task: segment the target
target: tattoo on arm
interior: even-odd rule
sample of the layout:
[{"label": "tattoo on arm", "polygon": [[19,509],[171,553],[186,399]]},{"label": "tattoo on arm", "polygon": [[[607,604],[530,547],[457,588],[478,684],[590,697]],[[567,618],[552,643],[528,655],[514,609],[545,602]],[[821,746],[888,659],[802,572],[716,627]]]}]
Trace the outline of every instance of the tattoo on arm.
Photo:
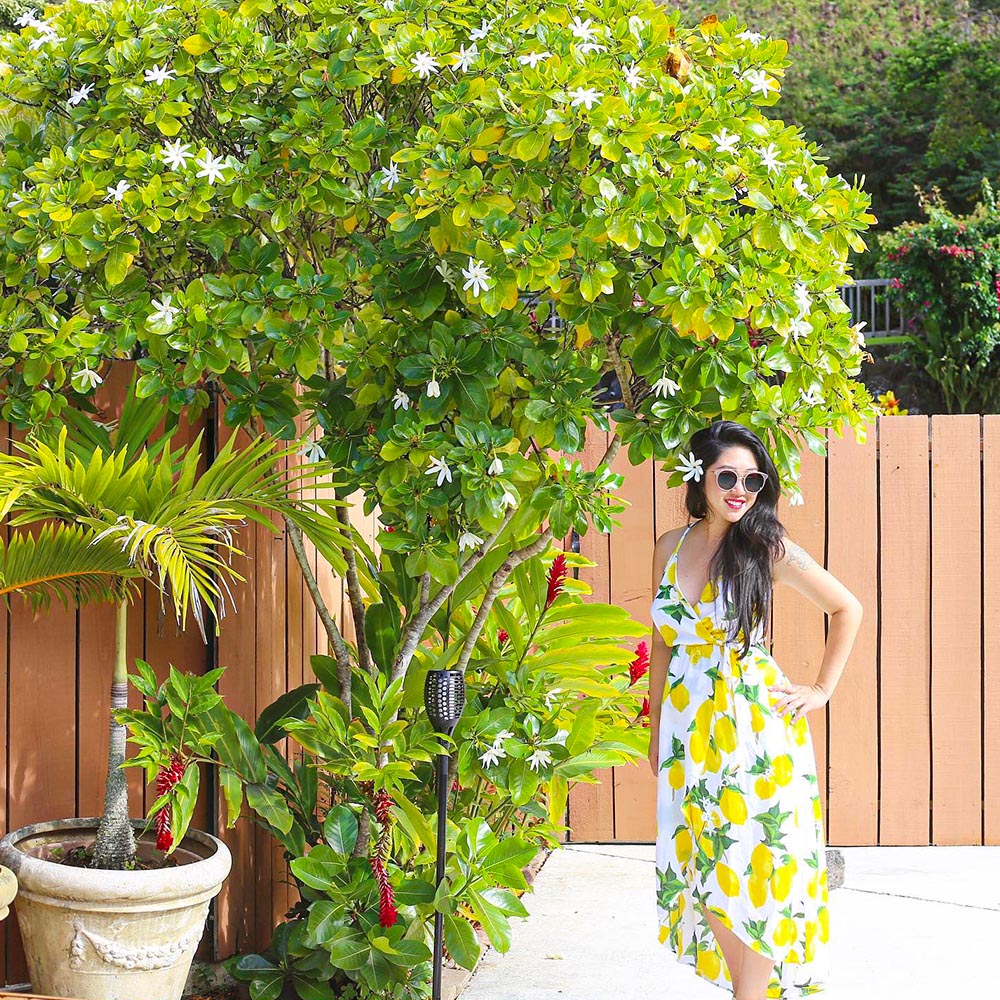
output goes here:
[{"label": "tattoo on arm", "polygon": [[789,541],[786,546],[788,562],[790,565],[804,571],[810,567],[813,563],[812,558],[803,549],[793,542]]}]

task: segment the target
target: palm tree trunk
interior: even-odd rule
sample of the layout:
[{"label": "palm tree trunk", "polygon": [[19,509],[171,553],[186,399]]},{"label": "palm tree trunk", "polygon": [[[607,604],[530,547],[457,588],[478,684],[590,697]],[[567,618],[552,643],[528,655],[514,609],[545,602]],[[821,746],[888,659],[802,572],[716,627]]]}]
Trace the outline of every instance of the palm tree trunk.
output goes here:
[{"label": "palm tree trunk", "polygon": [[108,765],[104,812],[98,830],[92,867],[110,870],[123,870],[130,867],[135,860],[136,850],[135,838],[129,817],[128,794],[124,768],[126,744],[126,728],[115,721],[114,712],[127,707],[127,671],[126,648],[127,626],[127,603],[123,600],[116,607],[116,638],[114,671],[111,692],[111,708]]}]

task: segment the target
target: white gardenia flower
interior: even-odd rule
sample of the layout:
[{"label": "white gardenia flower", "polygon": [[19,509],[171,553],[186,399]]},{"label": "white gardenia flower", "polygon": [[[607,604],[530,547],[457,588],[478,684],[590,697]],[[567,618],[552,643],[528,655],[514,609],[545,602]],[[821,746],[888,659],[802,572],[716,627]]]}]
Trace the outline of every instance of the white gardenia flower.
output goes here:
[{"label": "white gardenia flower", "polygon": [[491,279],[488,269],[483,261],[474,259],[470,255],[468,267],[463,269],[461,273],[467,279],[463,285],[463,290],[471,290],[472,297],[477,297],[483,291],[488,290],[491,286]]},{"label": "white gardenia flower", "polygon": [[94,84],[86,84],[75,90],[72,90],[70,96],[67,101],[68,106],[75,106],[87,99],[94,89]]},{"label": "white gardenia flower", "polygon": [[862,320],[856,325],[849,328],[855,335],[858,342],[858,346],[864,348],[866,344],[865,338],[862,332],[863,328],[867,325],[867,321]]},{"label": "white gardenia flower", "polygon": [[823,399],[820,393],[813,389],[809,389],[808,391],[804,390],[800,391],[800,399],[802,403],[808,406],[814,406],[822,403]]},{"label": "white gardenia flower", "polygon": [[504,729],[494,737],[493,745],[496,747],[502,746],[503,741],[509,738],[513,738],[515,735],[511,730]]},{"label": "white gardenia flower", "polygon": [[126,180],[120,180],[115,186],[106,188],[107,193],[104,201],[114,200],[116,202],[120,202],[125,194],[131,187],[130,183]]},{"label": "white gardenia flower", "polygon": [[467,72],[479,56],[479,52],[474,42],[467,50],[463,44],[460,48],[453,66],[464,73]]},{"label": "white gardenia flower", "polygon": [[509,490],[505,490],[501,500],[501,507],[505,509],[508,507],[512,507],[518,505],[518,497]]},{"label": "white gardenia flower", "polygon": [[440,386],[436,378],[432,378],[428,383],[426,389],[426,395],[431,398],[435,398],[440,397]]},{"label": "white gardenia flower", "polygon": [[572,99],[571,106],[576,107],[582,104],[585,105],[587,110],[591,110],[592,106],[603,98],[603,93],[593,88],[578,88],[569,92],[568,96]]},{"label": "white gardenia flower", "polygon": [[84,367],[79,371],[74,374],[72,380],[81,392],[89,389],[93,389],[102,384],[103,378],[95,371],[90,368],[88,363],[85,362]]},{"label": "white gardenia flower", "polygon": [[522,65],[529,65],[532,69],[536,68],[538,63],[551,57],[551,53],[547,51],[535,51],[518,56],[518,62]]},{"label": "white gardenia flower", "polygon": [[744,30],[735,36],[742,40],[748,41],[755,45],[759,43],[764,37],[762,33],[748,30]]},{"label": "white gardenia flower", "polygon": [[797,341],[800,337],[811,333],[813,329],[812,325],[802,317],[797,317],[792,320],[790,326],[790,333],[793,339]]},{"label": "white gardenia flower", "polygon": [[450,483],[453,481],[452,472],[445,459],[430,456],[430,466],[425,472],[426,475],[433,475],[437,474],[437,485],[440,486],[446,481]]},{"label": "white gardenia flower", "polygon": [[12,193],[8,202],[8,207],[12,208],[24,202],[25,200],[25,196],[28,192],[27,182],[22,182],[21,189]]},{"label": "white gardenia flower", "polygon": [[539,766],[547,766],[551,761],[551,752],[543,748],[538,748],[529,756],[529,767],[533,770],[538,770]]},{"label": "white gardenia flower", "polygon": [[783,166],[783,162],[777,159],[778,150],[772,142],[766,149],[758,147],[758,152],[761,158],[762,165],[765,166],[768,172],[777,171]]},{"label": "white gardenia flower", "polygon": [[172,304],[172,294],[165,294],[161,300],[153,299],[150,304],[154,307],[154,312],[147,318],[154,322],[161,322],[169,328],[174,324],[177,315],[182,311]]},{"label": "white gardenia flower", "polygon": [[582,54],[589,54],[592,52],[598,52],[607,51],[607,47],[596,42],[587,41],[578,46],[579,50]]},{"label": "white gardenia flower", "polygon": [[484,768],[487,768],[494,765],[500,760],[506,757],[506,751],[501,747],[493,745],[482,754],[479,759]]},{"label": "white gardenia flower", "polygon": [[482,19],[480,28],[472,30],[469,37],[471,41],[481,40],[487,37],[493,26],[493,22],[485,19]]},{"label": "white gardenia flower", "polygon": [[465,530],[458,540],[459,551],[469,548],[474,548],[483,544],[483,539],[471,532]]},{"label": "white gardenia flower", "polygon": [[191,148],[189,144],[183,143],[181,139],[177,139],[172,143],[164,145],[160,155],[163,160],[169,168],[175,171],[179,171],[185,169],[187,165],[187,161],[192,158],[194,154],[190,152]]},{"label": "white gardenia flower", "polygon": [[382,4],[383,8],[386,12],[394,12],[396,7],[396,0],[382,0]]},{"label": "white gardenia flower", "polygon": [[64,41],[62,37],[57,35],[47,24],[42,28],[41,23],[34,26],[43,32],[34,38],[29,43],[29,51],[37,51],[45,45],[58,44]]},{"label": "white gardenia flower", "polygon": [[810,191],[808,185],[802,176],[797,176],[793,181],[793,186],[799,195],[806,198],[810,197],[811,192]]},{"label": "white gardenia flower", "polygon": [[580,39],[585,42],[591,42],[597,35],[597,29],[593,27],[590,18],[582,23],[578,16],[574,16],[573,21],[570,27],[573,36]]},{"label": "white gardenia flower", "polygon": [[812,298],[806,285],[800,281],[795,284],[793,294],[800,311],[800,315],[804,315],[811,309],[812,303]]},{"label": "white gardenia flower", "polygon": [[397,389],[393,398],[393,406],[396,411],[401,408],[406,411],[410,408],[410,400],[406,393],[401,389]]},{"label": "white gardenia flower", "polygon": [[378,178],[382,186],[391,189],[399,182],[400,178],[398,166],[395,162],[390,162],[389,166],[382,168],[382,175]]},{"label": "white gardenia flower", "polygon": [[696,458],[693,452],[689,452],[687,456],[682,456],[679,463],[674,470],[683,473],[683,481],[686,482],[693,479],[696,482],[700,482],[704,472],[703,466],[703,462],[700,458]]},{"label": "white gardenia flower", "polygon": [[668,394],[672,397],[676,395],[680,388],[679,384],[664,374],[653,386],[654,394],[658,397],[662,398]]},{"label": "white gardenia flower", "polygon": [[495,456],[487,470],[489,475],[502,475],[504,470],[503,463],[499,456]]},{"label": "white gardenia flower", "polygon": [[325,451],[319,441],[313,440],[305,443],[299,452],[299,456],[307,463],[311,464],[319,462],[326,457]]},{"label": "white gardenia flower", "polygon": [[209,184],[214,184],[216,180],[222,179],[224,170],[226,166],[224,158],[220,157],[214,157],[210,151],[206,150],[203,157],[195,161],[196,166],[201,168],[195,176],[206,178]]},{"label": "white gardenia flower", "polygon": [[446,260],[441,260],[435,268],[445,282],[454,289],[455,283],[454,271],[450,265]]},{"label": "white gardenia flower", "polygon": [[544,701],[546,709],[551,710],[552,704],[558,694],[562,692],[561,688],[555,687],[557,688],[551,688],[544,696]]},{"label": "white gardenia flower", "polygon": [[37,23],[37,9],[31,8],[26,11],[18,18],[13,22],[15,27],[23,28],[21,27],[35,26]]},{"label": "white gardenia flower", "polygon": [[640,72],[634,61],[625,69],[624,74],[626,83],[629,87],[634,89],[642,86],[644,81]]},{"label": "white gardenia flower", "polygon": [[716,144],[716,148],[718,152],[729,153],[735,152],[739,139],[738,135],[729,133],[724,126],[720,132],[712,135],[712,139]]},{"label": "white gardenia flower", "polygon": [[432,74],[437,72],[439,65],[435,59],[427,51],[420,51],[411,59],[411,68],[417,74],[420,79],[429,79]]},{"label": "white gardenia flower", "polygon": [[751,70],[744,74],[743,79],[751,84],[751,93],[760,92],[763,96],[767,97],[772,89],[778,89],[778,83],[763,70]]},{"label": "white gardenia flower", "polygon": [[176,71],[165,66],[161,68],[158,64],[154,64],[153,68],[145,71],[144,77],[145,82],[154,83],[162,86],[165,82],[176,77]]}]

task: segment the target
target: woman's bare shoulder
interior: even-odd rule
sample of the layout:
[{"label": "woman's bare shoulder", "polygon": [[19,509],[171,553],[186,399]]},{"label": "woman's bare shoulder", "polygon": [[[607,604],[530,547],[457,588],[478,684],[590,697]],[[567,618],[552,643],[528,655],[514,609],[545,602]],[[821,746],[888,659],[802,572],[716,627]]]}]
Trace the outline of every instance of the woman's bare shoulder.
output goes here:
[{"label": "woman's bare shoulder", "polygon": [[682,525],[669,530],[657,538],[654,548],[654,559],[660,557],[664,557],[670,553],[684,531],[686,526]]}]

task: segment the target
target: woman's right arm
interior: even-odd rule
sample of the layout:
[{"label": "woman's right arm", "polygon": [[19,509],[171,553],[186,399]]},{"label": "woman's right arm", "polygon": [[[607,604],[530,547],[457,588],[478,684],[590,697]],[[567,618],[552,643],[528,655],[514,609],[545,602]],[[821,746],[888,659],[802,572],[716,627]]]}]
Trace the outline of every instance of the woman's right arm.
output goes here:
[{"label": "woman's right arm", "polygon": [[[659,732],[660,716],[671,653],[658,630],[654,627],[652,636],[649,675],[649,723],[650,735],[648,755],[651,770],[655,778],[658,773]],[[676,531],[671,531],[662,536],[657,542],[654,549],[652,571],[652,593],[654,600],[676,536]]]}]

